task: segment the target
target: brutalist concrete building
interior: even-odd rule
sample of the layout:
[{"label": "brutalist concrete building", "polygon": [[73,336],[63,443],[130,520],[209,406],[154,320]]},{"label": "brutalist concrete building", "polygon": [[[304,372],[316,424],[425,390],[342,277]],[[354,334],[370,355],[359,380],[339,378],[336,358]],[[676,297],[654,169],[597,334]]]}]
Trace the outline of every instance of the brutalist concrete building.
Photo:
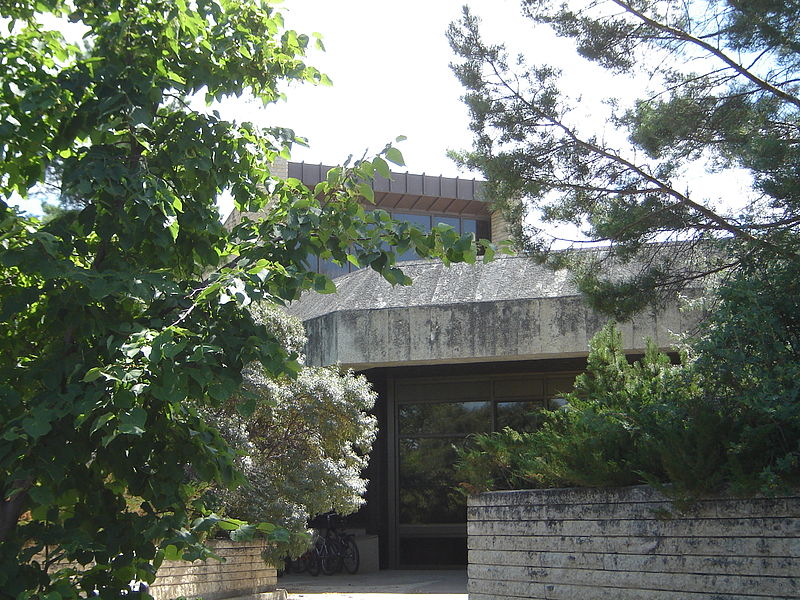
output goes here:
[{"label": "brutalist concrete building", "polygon": [[[371,381],[380,397],[375,410],[381,431],[371,459],[367,503],[358,516],[360,526],[379,537],[381,567],[388,568],[439,568],[466,565],[466,513],[464,497],[453,490],[455,450],[470,433],[498,430],[508,425],[520,428],[534,426],[532,409],[546,407],[572,386],[573,378],[585,368],[588,340],[607,320],[586,307],[565,272],[554,273],[522,257],[500,258],[487,264],[445,266],[438,261],[424,261],[407,254],[402,265],[415,284],[393,287],[369,269],[351,271],[333,264],[317,264],[320,270],[336,276],[337,295],[308,294],[290,307],[290,312],[304,321],[308,336],[307,363],[317,365],[339,364],[364,374]],[[444,221],[459,230],[497,241],[508,235],[502,222],[481,199],[479,181],[408,174],[393,174],[391,180],[379,179],[374,182],[376,205],[424,229]],[[663,348],[670,348],[673,332],[686,331],[692,320],[678,310],[677,304],[658,312],[649,312],[621,325],[627,350],[633,355],[642,353],[648,336]],[[287,174],[312,186],[324,178],[327,167],[289,162]]]}]

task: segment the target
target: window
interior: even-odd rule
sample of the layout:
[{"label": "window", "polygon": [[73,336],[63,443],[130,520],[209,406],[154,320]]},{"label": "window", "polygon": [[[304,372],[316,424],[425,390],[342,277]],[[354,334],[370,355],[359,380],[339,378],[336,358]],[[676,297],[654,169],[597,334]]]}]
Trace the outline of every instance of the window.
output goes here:
[{"label": "window", "polygon": [[[490,239],[490,222],[486,220],[443,215],[403,213],[397,213],[390,213],[393,218],[399,221],[405,222],[427,233],[431,231],[431,227],[441,223],[451,226],[460,235],[471,233],[478,239]],[[358,269],[351,264],[338,265],[331,260],[316,259],[315,257],[309,257],[309,263],[314,271],[327,275],[333,279]],[[409,250],[397,256],[398,262],[418,259],[419,257],[413,250]]]}]

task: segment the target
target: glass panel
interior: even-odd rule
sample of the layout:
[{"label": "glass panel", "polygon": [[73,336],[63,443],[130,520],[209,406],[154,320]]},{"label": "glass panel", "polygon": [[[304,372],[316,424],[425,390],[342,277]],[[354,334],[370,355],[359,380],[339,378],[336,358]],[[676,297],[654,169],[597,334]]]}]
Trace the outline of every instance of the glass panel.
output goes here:
[{"label": "glass panel", "polygon": [[453,467],[456,460],[454,445],[459,446],[463,444],[463,439],[432,439],[407,438],[399,440],[399,523],[404,524],[460,523],[466,522],[466,500],[463,494],[455,491],[456,480]]},{"label": "glass panel", "polygon": [[460,401],[489,400],[491,391],[491,381],[464,381],[416,381],[410,380],[408,381],[398,381],[395,388],[398,402],[447,401],[447,400]]},{"label": "glass panel", "polygon": [[400,541],[400,549],[399,558],[401,566],[410,567],[456,565],[465,565],[467,561],[467,547],[466,538],[462,537],[402,537]]},{"label": "glass panel", "polygon": [[477,234],[477,221],[473,219],[462,219],[462,233],[468,233]]},{"label": "glass panel", "polygon": [[541,425],[544,403],[540,401],[534,402],[501,402],[497,403],[497,428],[501,429],[507,426],[519,431],[534,431]]},{"label": "glass panel", "polygon": [[[406,222],[419,229],[425,232],[429,232],[431,227],[431,219],[429,215],[419,215],[399,213],[393,213],[392,215],[395,220]],[[397,256],[397,261],[413,260],[419,258],[417,254],[413,250],[409,250]]]},{"label": "glass panel", "polygon": [[441,223],[452,226],[456,232],[460,233],[460,219],[456,217],[454,218],[450,217],[438,216],[433,216],[433,224],[434,226]]},{"label": "glass panel", "polygon": [[572,375],[570,376],[565,376],[551,379],[547,381],[547,397],[556,397],[572,391],[576,375]]},{"label": "glass panel", "polygon": [[477,223],[477,228],[476,235],[478,239],[491,239],[491,225],[489,221],[478,220]]},{"label": "glass panel", "polygon": [[395,220],[408,223],[425,232],[429,232],[430,230],[431,217],[428,215],[421,215],[398,213],[393,213],[392,215]]},{"label": "glass panel", "polygon": [[309,253],[306,258],[303,262],[303,266],[311,272],[318,272],[318,257],[314,255]]},{"label": "glass panel", "polygon": [[501,379],[494,382],[495,388],[495,397],[512,399],[517,398],[526,400],[540,398],[544,398],[544,381],[540,378],[528,378],[522,379]]},{"label": "glass panel", "polygon": [[422,404],[407,404],[399,406],[400,435],[437,434],[454,434],[491,431],[491,404],[487,402],[459,402],[457,403]]},{"label": "glass panel", "polygon": [[349,273],[348,263],[341,265],[336,264],[332,259],[320,259],[319,264],[319,272],[333,278]]}]

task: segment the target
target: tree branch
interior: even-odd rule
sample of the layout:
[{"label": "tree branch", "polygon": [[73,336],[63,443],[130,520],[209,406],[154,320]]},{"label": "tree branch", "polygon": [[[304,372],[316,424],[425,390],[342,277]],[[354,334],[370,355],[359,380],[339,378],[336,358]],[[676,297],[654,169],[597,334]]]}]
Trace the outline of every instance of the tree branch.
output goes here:
[{"label": "tree branch", "polygon": [[764,90],[800,108],[800,99],[778,88],[751,72],[746,68],[732,59],[713,45],[684,31],[656,21],[636,9],[627,2],[622,0],[610,0],[651,27],[660,31],[666,32],[675,37],[698,46],[719,59],[742,76],[749,80]]},{"label": "tree branch", "polygon": [[0,504],[0,542],[4,541],[17,525],[20,515],[22,514],[24,505],[28,498],[28,491],[34,483],[34,477],[29,477],[23,480],[17,480],[12,483],[12,489],[18,492],[12,497],[5,498]]},{"label": "tree branch", "polygon": [[[726,231],[738,238],[768,247],[782,255],[791,258],[796,258],[797,254],[760,238],[754,236],[744,229],[722,217],[707,207],[695,201],[649,173],[645,169],[616,153],[579,137],[573,130],[553,116],[547,114],[521,95],[517,95],[517,99],[532,112],[562,131],[565,136],[573,142],[575,146],[580,147],[605,158],[616,164],[624,166],[632,172],[652,184],[657,188],[656,192],[669,196],[703,216],[722,230]],[[505,88],[514,94],[513,88],[508,84],[492,59],[485,56],[488,60],[496,77]],[[611,0],[618,3],[620,0]]]}]

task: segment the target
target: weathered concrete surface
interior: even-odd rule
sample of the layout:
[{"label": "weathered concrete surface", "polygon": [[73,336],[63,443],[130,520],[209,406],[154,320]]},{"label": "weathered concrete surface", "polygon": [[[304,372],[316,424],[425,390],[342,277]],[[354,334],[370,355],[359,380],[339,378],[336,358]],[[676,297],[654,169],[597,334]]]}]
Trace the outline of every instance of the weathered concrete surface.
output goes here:
[{"label": "weathered concrete surface", "polygon": [[212,559],[190,563],[183,561],[165,561],[158,570],[157,579],[150,588],[151,595],[157,600],[168,600],[179,597],[194,598],[202,598],[206,600],[220,600],[224,598],[249,598],[264,600],[273,598],[277,576],[276,570],[261,559],[261,553],[265,547],[265,541],[241,542],[233,542],[225,540],[208,540],[207,545],[226,561],[222,562]]},{"label": "weathered concrete surface", "polygon": [[[588,342],[607,320],[584,305],[566,271],[553,272],[523,257],[506,257],[487,264],[445,266],[438,261],[411,261],[401,266],[414,281],[414,285],[392,287],[375,272],[362,270],[336,279],[338,293],[334,295],[308,294],[288,309],[304,321],[308,335],[307,360],[312,365],[340,364],[358,369],[380,366],[533,359],[587,355]],[[645,338],[652,338],[662,349],[673,345],[672,333],[684,332],[696,323],[696,316],[679,311],[677,302],[661,311],[650,311],[620,325],[626,349],[632,352],[643,351]]]},{"label": "weathered concrete surface", "polygon": [[470,599],[537,598],[580,600],[611,599],[710,599],[800,598],[800,497],[702,500],[686,512],[678,512],[664,496],[645,486],[610,490],[580,489],[488,493],[470,499],[468,511]]}]

